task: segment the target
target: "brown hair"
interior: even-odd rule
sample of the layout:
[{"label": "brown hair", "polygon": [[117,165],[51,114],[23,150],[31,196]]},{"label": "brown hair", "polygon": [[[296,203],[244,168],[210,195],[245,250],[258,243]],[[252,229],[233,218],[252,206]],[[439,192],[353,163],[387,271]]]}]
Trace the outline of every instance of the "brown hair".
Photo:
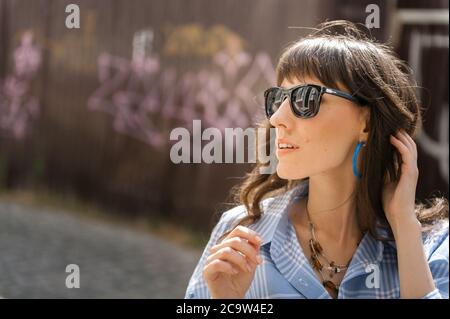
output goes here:
[{"label": "brown hair", "polygon": [[[351,22],[338,20],[320,24],[313,33],[289,45],[281,55],[276,69],[277,85],[281,85],[284,79],[293,79],[305,76],[314,76],[327,86],[337,88],[338,83],[342,84],[354,95],[364,100],[370,109],[370,118],[368,122],[368,137],[367,146],[360,151],[362,177],[358,182],[356,188],[356,207],[358,222],[362,230],[367,231],[378,240],[392,240],[393,236],[383,210],[381,196],[385,176],[390,176],[395,182],[400,178],[399,160],[401,156],[389,141],[389,136],[402,128],[414,138],[422,124],[421,108],[415,94],[417,86],[411,76],[411,69],[399,59],[388,45],[382,44],[368,36],[366,32]],[[237,201],[244,204],[247,210],[247,216],[238,221],[233,228],[238,225],[249,225],[260,219],[262,212],[259,204],[264,198],[279,192],[285,192],[308,178],[295,181],[282,180],[275,174],[259,174],[262,163],[257,163],[255,168],[246,177],[242,184],[232,189]],[[436,197],[430,201],[428,206],[422,203],[415,205],[416,216],[425,229],[430,229],[438,221],[448,219],[448,199]],[[387,230],[388,236],[382,236],[377,231],[377,224]],[[266,119],[261,125],[268,130],[272,127]],[[271,142],[267,133],[266,147]],[[231,230],[221,236],[222,240]]]}]

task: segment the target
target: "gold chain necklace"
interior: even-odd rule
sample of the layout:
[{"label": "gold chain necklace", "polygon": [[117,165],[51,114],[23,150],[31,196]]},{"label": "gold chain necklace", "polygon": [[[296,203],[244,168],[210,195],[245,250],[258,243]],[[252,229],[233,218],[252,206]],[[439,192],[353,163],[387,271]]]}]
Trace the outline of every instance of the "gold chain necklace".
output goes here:
[{"label": "gold chain necklace", "polygon": [[[323,250],[323,249],[316,237],[315,232],[315,227],[311,220],[306,204],[305,206],[311,235],[311,239],[309,241],[309,245],[311,253],[311,263],[314,269],[318,271],[321,276],[323,286],[333,291],[337,296],[339,289],[339,285],[335,284],[332,280],[334,275],[343,271],[347,269],[349,265],[350,261],[345,265],[341,265],[337,264],[328,257]],[[320,258],[324,260],[325,264],[320,261]],[[324,275],[324,270],[326,270],[328,274]]]}]

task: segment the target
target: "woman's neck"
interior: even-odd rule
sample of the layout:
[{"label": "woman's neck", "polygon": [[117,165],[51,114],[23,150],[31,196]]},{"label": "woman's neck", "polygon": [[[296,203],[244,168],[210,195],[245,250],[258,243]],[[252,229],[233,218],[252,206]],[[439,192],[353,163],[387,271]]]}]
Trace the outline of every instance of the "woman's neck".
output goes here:
[{"label": "woman's neck", "polygon": [[[334,179],[321,176],[317,178],[311,177],[309,181],[309,186],[308,197],[304,204],[309,214],[311,221],[315,226],[317,232],[324,240],[334,242],[338,245],[343,245],[359,240],[361,236],[361,232],[357,221],[355,205],[355,181],[346,183],[339,179]],[[307,214],[302,214],[303,218],[307,218]]]}]

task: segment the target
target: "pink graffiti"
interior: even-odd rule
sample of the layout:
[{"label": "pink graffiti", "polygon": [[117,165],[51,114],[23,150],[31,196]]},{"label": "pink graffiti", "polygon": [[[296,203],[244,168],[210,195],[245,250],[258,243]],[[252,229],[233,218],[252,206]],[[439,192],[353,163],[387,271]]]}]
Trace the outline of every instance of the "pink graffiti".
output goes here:
[{"label": "pink graffiti", "polygon": [[219,52],[212,59],[211,64],[203,67],[199,70],[181,73],[173,66],[162,68],[159,57],[155,54],[136,61],[129,60],[106,53],[101,54],[98,59],[98,67],[100,86],[92,95],[88,102],[88,107],[93,110],[109,113],[114,117],[114,129],[118,131],[143,141],[155,147],[159,147],[169,142],[168,131],[171,127],[182,126],[188,128],[192,125],[192,120],[201,119],[205,124],[222,130],[228,127],[247,127],[253,125],[255,114],[261,111],[253,101],[256,88],[273,83],[275,73],[269,54],[262,52],[257,54],[252,58],[247,52],[240,52],[231,59],[226,52]]},{"label": "pink graffiti", "polygon": [[30,95],[30,88],[32,80],[34,79],[41,64],[41,50],[33,44],[33,34],[30,32],[25,32],[22,36],[20,45],[15,50],[13,54],[14,63],[12,72],[6,76],[4,80],[0,80],[0,129],[18,139],[24,137],[29,129],[29,124],[32,119],[37,117],[39,110],[39,106],[37,98]]}]

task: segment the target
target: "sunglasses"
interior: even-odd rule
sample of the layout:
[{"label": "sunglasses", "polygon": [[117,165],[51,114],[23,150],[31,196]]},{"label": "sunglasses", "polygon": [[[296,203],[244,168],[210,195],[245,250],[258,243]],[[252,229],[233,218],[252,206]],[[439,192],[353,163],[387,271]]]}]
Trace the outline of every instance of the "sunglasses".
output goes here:
[{"label": "sunglasses", "polygon": [[274,87],[267,89],[264,93],[265,112],[268,119],[278,110],[286,97],[289,98],[290,104],[292,111],[297,117],[304,118],[311,118],[318,114],[322,95],[326,93],[347,99],[360,105],[364,104],[364,101],[348,93],[338,90],[324,87],[312,84],[302,84],[289,89],[285,89],[278,87]]}]

